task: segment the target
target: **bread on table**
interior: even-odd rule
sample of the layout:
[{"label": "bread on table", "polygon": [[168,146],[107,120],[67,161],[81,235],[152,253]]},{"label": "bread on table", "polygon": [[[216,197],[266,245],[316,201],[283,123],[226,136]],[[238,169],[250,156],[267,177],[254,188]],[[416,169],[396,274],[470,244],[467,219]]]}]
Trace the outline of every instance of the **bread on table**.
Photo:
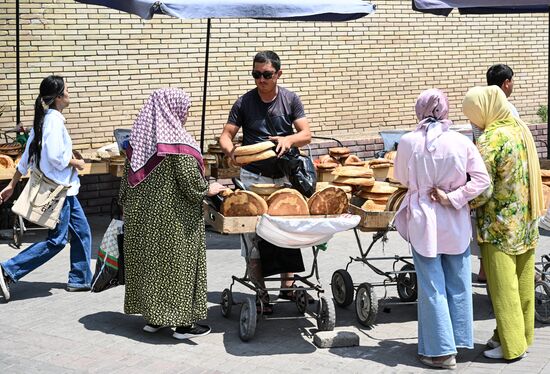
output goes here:
[{"label": "bread on table", "polygon": [[356,186],[371,186],[375,183],[375,179],[371,177],[370,178],[360,177],[350,177],[338,176],[333,182],[335,183]]},{"label": "bread on table", "polygon": [[371,200],[367,200],[361,207],[363,209],[367,211],[384,211],[386,206],[387,205],[382,204],[378,204]]},{"label": "bread on table", "polygon": [[347,211],[349,202],[346,192],[335,186],[330,186],[314,193],[307,202],[310,215],[330,215],[341,214]]},{"label": "bread on table", "polygon": [[15,168],[15,164],[12,158],[11,157],[6,155],[0,154],[0,167],[6,169],[8,169]]},{"label": "bread on table", "polygon": [[341,166],[332,171],[333,175],[345,177],[357,177],[368,178],[373,176],[373,172],[370,168],[357,166]]},{"label": "bread on table", "polygon": [[250,191],[237,190],[231,193],[225,198],[221,205],[220,213],[225,216],[229,217],[242,216],[253,216],[262,215],[266,213],[268,209],[267,202],[255,193]]},{"label": "bread on table", "polygon": [[274,216],[294,216],[309,215],[309,210],[308,205],[301,193],[294,189],[288,188],[284,188],[275,192],[268,197],[267,202],[268,208],[267,213]]},{"label": "bread on table", "polygon": [[350,154],[350,149],[346,147],[336,147],[332,148],[329,148],[329,155],[337,159],[347,158]]}]

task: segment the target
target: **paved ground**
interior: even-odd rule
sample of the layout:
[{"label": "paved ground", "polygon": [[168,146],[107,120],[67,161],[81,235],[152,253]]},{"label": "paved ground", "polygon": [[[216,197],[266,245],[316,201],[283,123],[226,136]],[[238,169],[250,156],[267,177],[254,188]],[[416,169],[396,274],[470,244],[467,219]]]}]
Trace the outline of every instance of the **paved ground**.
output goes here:
[{"label": "paved ground", "polygon": [[[208,233],[208,275],[209,323],[213,328],[213,334],[193,341],[181,342],[171,338],[171,329],[165,329],[155,335],[140,332],[144,322],[140,317],[123,315],[123,287],[118,287],[98,294],[82,293],[69,293],[64,290],[69,260],[68,249],[12,287],[12,301],[0,304],[0,373],[69,373],[73,372],[160,373],[192,373],[279,372],[293,373],[322,372],[416,373],[427,370],[416,360],[416,305],[381,306],[375,325],[372,329],[363,328],[357,321],[352,307],[336,309],[336,330],[356,332],[360,337],[360,347],[321,349],[312,344],[312,334],[317,330],[314,318],[301,318],[293,304],[278,305],[274,316],[280,319],[259,321],[254,339],[247,343],[241,342],[238,336],[238,307],[234,307],[230,319],[221,317],[219,302],[221,291],[230,284],[230,276],[244,273],[244,263],[239,254],[238,237]],[[460,351],[458,358],[458,371],[468,373],[550,373],[550,326],[536,324],[536,340],[525,359],[512,363],[486,360],[481,354],[494,326],[494,320],[484,285],[474,283],[475,331],[475,350]],[[320,254],[319,263],[321,281],[330,295],[330,277],[335,270],[344,267],[349,257],[359,254],[352,231],[337,235],[329,244],[329,250]],[[384,249],[377,243],[372,253],[379,256],[407,255],[407,245],[397,234],[391,233]],[[383,280],[366,266],[355,264],[350,269],[355,282]],[[93,217],[91,221],[94,234],[94,250],[109,221],[109,217]],[[17,254],[16,250],[3,241],[0,245],[0,261]],[[537,254],[549,253],[550,238],[542,238]],[[25,235],[25,247],[40,237],[44,232],[30,232]],[[241,301],[249,291],[237,285],[234,289],[234,298]],[[381,261],[375,264],[385,270],[391,269],[391,262]],[[372,235],[365,233],[360,235],[364,244],[370,243]],[[384,301],[392,300],[396,292],[393,286]],[[380,299],[384,299],[384,290],[377,287],[376,292]],[[310,263],[310,253],[304,250],[305,262]],[[478,261],[473,259],[473,267],[477,272]]]}]

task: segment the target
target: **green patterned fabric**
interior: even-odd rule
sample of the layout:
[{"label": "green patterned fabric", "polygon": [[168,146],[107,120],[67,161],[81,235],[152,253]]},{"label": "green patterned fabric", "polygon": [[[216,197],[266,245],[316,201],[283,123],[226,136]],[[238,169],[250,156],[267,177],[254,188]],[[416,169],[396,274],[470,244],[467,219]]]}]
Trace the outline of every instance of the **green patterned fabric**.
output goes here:
[{"label": "green patterned fabric", "polygon": [[485,131],[479,138],[477,143],[491,179],[491,185],[486,191],[472,201],[471,206],[477,207],[477,224],[478,242],[483,243],[489,243],[505,253],[518,255],[536,247],[538,238],[538,228],[537,221],[531,218],[529,203],[529,172],[527,162],[527,152],[522,140],[521,132],[518,126],[511,125],[506,122],[497,122]]},{"label": "green patterned fabric", "polygon": [[134,188],[130,188],[127,182],[128,163],[121,184],[119,199],[124,209],[125,231],[124,245],[125,267],[125,294],[124,311],[128,314],[141,314],[148,323],[157,325],[184,326],[205,318],[207,314],[206,260],[204,222],[202,211],[202,199],[209,185],[200,174],[196,160],[192,156],[182,155],[168,155],[145,180]]}]

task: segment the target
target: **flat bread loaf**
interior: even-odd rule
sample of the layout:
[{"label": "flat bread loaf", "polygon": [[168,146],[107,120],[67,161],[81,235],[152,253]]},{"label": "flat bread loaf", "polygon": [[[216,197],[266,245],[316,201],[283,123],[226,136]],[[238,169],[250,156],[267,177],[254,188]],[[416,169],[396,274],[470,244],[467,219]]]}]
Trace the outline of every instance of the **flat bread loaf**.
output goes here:
[{"label": "flat bread loaf", "polygon": [[385,209],[385,205],[381,204],[377,204],[373,201],[372,200],[368,200],[360,207],[363,209],[367,211],[384,211]]},{"label": "flat bread loaf", "polygon": [[277,155],[274,150],[269,149],[262,152],[254,154],[241,156],[237,156],[236,158],[236,162],[243,165],[248,164],[254,162],[260,161],[274,157],[278,156]]},{"label": "flat bread loaf", "polygon": [[373,200],[377,202],[382,202],[383,200],[384,204],[392,195],[391,193],[387,194],[375,193],[366,192],[362,190],[357,193],[359,197],[370,200]]},{"label": "flat bread loaf", "polygon": [[351,166],[341,166],[332,171],[333,175],[345,177],[355,177],[368,178],[373,176],[373,171],[369,168],[365,167]]},{"label": "flat bread loaf", "polygon": [[275,147],[274,143],[270,141],[266,141],[262,142],[251,145],[236,147],[234,151],[234,155],[237,157],[238,156],[243,156],[256,154],[271,149]]},{"label": "flat bread loaf", "polygon": [[375,181],[375,179],[371,177],[372,178],[368,178],[356,177],[358,178],[348,177],[339,176],[333,181],[336,183],[349,185],[356,186],[370,186],[374,185]]},{"label": "flat bread loaf", "polygon": [[394,193],[397,189],[397,187],[391,186],[390,183],[386,182],[376,181],[373,186],[366,187],[362,187],[361,189],[362,191],[371,193],[376,194],[390,194]]},{"label": "flat bread loaf", "polygon": [[296,190],[289,188],[283,188],[271,194],[267,200],[268,210],[267,208],[267,213],[274,216],[294,216],[309,215],[309,210],[308,205],[301,193]]},{"label": "flat bread loaf", "polygon": [[15,164],[13,160],[10,156],[0,154],[0,167],[6,169],[15,168]]},{"label": "flat bread loaf", "polygon": [[341,214],[347,211],[349,202],[346,192],[335,186],[329,186],[313,194],[309,199],[307,203],[309,208],[309,213],[312,215],[324,215]]},{"label": "flat bread loaf", "polygon": [[221,206],[220,213],[225,216],[229,217],[240,216],[255,216],[265,214],[268,209],[267,202],[254,192],[248,191],[238,190],[226,196]]},{"label": "flat bread loaf", "polygon": [[541,169],[540,172],[542,177],[550,177],[550,170]]}]

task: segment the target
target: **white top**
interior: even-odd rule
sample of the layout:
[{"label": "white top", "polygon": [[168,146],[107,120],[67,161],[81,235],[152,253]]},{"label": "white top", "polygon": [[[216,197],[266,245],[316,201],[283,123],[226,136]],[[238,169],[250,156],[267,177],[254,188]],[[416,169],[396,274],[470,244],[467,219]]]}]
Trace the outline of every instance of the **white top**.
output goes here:
[{"label": "white top", "polygon": [[[67,193],[68,196],[73,196],[78,194],[80,183],[78,174],[69,163],[72,158],[72,142],[65,126],[65,118],[59,111],[49,108],[46,112],[43,125],[43,137],[40,161],[40,169],[47,177],[60,184],[72,186]],[[29,167],[34,165],[34,161],[29,162],[29,148],[34,138],[34,130],[33,128],[27,141],[25,150],[17,167],[18,171],[23,175],[27,174]]]}]

